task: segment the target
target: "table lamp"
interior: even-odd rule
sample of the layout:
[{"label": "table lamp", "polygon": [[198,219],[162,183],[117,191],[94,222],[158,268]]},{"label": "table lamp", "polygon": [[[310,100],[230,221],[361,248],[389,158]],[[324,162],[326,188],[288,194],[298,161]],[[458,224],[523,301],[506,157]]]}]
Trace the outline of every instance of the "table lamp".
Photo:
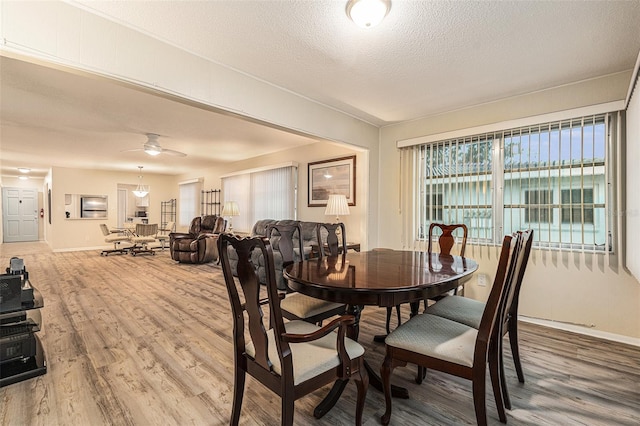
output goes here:
[{"label": "table lamp", "polygon": [[330,216],[336,215],[336,223],[340,223],[339,217],[340,215],[344,216],[350,214],[348,203],[345,195],[341,194],[334,194],[330,195],[326,206],[325,215]]},{"label": "table lamp", "polygon": [[233,235],[232,218],[234,216],[240,216],[239,208],[237,202],[233,201],[225,201],[222,212],[222,216],[229,216],[229,233]]}]

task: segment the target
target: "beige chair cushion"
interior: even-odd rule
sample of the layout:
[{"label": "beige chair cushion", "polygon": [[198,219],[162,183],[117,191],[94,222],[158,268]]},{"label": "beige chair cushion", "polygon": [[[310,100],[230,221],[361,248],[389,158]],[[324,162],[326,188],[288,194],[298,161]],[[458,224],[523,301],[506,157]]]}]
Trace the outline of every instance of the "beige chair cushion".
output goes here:
[{"label": "beige chair cushion", "polygon": [[330,302],[320,299],[315,298],[299,293],[294,292],[286,295],[284,299],[280,302],[281,309],[291,313],[299,318],[308,318],[324,312],[344,306],[344,304]]},{"label": "beige chair cushion", "polygon": [[[337,333],[333,332],[315,341],[306,343],[289,343],[292,355],[294,378],[294,386],[336,367],[340,364],[336,346],[337,340]],[[305,321],[296,320],[285,323],[286,333],[299,334],[311,333],[321,328]],[[275,373],[281,374],[281,366],[272,329],[268,331],[268,355]],[[359,343],[345,337],[345,347],[350,358],[354,359],[364,354],[364,349]],[[255,357],[255,349],[253,344],[250,340],[246,346],[246,354]]]},{"label": "beige chair cushion", "polygon": [[128,235],[114,233],[109,235],[105,237],[105,242],[110,243],[115,242],[128,241],[129,239]]},{"label": "beige chair cushion", "polygon": [[485,303],[464,297],[458,296],[449,296],[440,300],[426,309],[425,313],[449,319],[463,324],[478,330],[485,307]]},{"label": "beige chair cushion", "polygon": [[477,334],[477,330],[457,322],[429,314],[422,314],[414,317],[398,327],[385,338],[386,345],[403,349],[435,358],[441,359],[465,366],[472,367]]}]

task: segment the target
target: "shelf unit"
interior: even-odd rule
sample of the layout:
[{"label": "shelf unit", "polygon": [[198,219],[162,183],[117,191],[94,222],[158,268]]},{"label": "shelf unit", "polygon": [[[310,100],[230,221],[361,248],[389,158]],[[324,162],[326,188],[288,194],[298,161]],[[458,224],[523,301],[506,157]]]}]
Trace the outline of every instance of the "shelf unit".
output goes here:
[{"label": "shelf unit", "polygon": [[208,191],[204,190],[201,191],[201,216],[210,215],[214,215],[221,216],[221,189],[212,189]]},{"label": "shelf unit", "polygon": [[20,306],[7,309],[7,303],[4,307],[0,304],[0,388],[5,386],[45,374],[47,370],[47,366],[45,354],[39,338],[36,334],[41,329],[41,316],[40,309],[44,306],[43,299],[39,291],[30,284],[28,279],[23,275],[23,288],[26,280],[27,288],[33,288],[33,297],[28,300],[22,300]]}]

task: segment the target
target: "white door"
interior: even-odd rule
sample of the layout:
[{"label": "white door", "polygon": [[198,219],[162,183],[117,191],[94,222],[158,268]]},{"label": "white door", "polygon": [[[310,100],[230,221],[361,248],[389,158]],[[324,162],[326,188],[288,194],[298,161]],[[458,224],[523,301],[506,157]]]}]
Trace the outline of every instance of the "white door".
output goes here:
[{"label": "white door", "polygon": [[38,227],[37,190],[33,189],[13,188],[3,188],[3,212],[4,242],[13,242],[38,241]]},{"label": "white door", "polygon": [[127,189],[119,188],[118,191],[118,204],[117,209],[118,207],[117,218],[117,227],[121,229],[126,221],[127,213],[127,202],[128,198]]}]

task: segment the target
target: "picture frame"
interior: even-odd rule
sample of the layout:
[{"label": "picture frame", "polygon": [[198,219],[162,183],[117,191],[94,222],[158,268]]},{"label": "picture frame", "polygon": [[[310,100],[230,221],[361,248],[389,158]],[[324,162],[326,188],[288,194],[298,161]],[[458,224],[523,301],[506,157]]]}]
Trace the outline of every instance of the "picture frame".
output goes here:
[{"label": "picture frame", "polygon": [[349,206],[356,206],[356,192],[355,188],[356,182],[356,155],[326,160],[319,161],[308,163],[308,207],[325,207],[330,194],[345,194]]}]

